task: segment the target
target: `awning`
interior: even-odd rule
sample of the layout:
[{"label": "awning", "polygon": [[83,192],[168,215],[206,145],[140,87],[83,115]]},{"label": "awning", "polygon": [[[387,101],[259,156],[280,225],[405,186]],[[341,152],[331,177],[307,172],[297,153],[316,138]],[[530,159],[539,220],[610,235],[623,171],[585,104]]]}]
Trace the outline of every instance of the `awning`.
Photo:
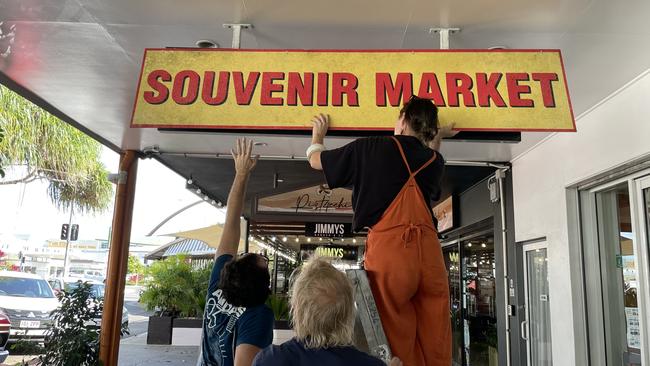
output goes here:
[{"label": "awning", "polygon": [[210,247],[202,241],[193,239],[182,239],[173,245],[167,248],[167,250],[163,253],[162,257],[167,257],[175,255],[201,256],[213,254],[217,251],[215,249]]},{"label": "awning", "polygon": [[190,257],[211,257],[216,251],[216,249],[212,248],[202,241],[197,239],[177,238],[171,242],[149,253],[145,257],[146,260],[158,260],[175,255],[186,255]]}]

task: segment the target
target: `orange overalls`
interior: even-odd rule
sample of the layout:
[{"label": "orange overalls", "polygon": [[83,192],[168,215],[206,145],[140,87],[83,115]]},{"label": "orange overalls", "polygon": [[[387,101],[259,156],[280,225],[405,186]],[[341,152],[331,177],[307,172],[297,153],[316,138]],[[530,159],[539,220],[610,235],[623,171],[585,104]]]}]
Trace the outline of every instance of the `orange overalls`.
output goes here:
[{"label": "orange overalls", "polygon": [[378,222],[369,230],[365,256],[365,267],[386,335],[394,356],[399,357],[406,366],[450,366],[452,347],[448,283],[446,269],[436,231],[433,225],[432,214],[415,179],[416,175],[435,160],[436,154],[417,171],[412,172],[399,141],[393,137],[399,149],[410,175],[409,179]]}]

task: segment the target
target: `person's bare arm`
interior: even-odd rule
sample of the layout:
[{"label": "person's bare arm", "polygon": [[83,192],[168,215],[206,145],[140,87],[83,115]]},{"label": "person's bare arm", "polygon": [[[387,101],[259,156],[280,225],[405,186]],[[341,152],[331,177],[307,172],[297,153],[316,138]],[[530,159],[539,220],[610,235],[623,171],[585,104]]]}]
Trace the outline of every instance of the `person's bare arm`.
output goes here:
[{"label": "person's bare arm", "polygon": [[[329,116],[321,114],[314,117],[311,122],[313,126],[312,133],[312,144],[324,144],[324,138],[328,130],[329,126]],[[310,166],[314,169],[318,170],[322,170],[321,157],[321,151],[316,151],[309,156],[309,160]]]},{"label": "person's bare arm", "polygon": [[234,366],[251,366],[255,357],[261,350],[261,348],[248,344],[241,344],[236,347],[235,351]]},{"label": "person's bare arm", "polygon": [[225,254],[236,255],[240,239],[240,217],[242,213],[246,187],[250,173],[256,164],[257,160],[252,157],[252,153],[253,141],[244,138],[238,140],[235,148],[231,151],[235,166],[236,173],[228,198],[226,210],[226,217],[224,227],[216,255],[218,257]]},{"label": "person's bare arm", "polygon": [[440,151],[441,145],[442,143],[442,139],[451,137],[455,136],[458,132],[453,130],[455,123],[450,123],[452,124],[441,127],[438,132],[434,138],[429,144],[430,148],[436,151]]}]

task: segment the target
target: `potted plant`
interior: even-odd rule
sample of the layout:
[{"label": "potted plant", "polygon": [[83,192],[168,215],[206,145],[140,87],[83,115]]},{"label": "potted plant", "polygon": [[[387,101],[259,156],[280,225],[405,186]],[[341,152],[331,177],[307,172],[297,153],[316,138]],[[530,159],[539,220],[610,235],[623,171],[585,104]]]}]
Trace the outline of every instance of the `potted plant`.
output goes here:
[{"label": "potted plant", "polygon": [[274,329],[292,329],[290,325],[290,316],[288,299],[286,295],[278,294],[271,294],[267,300],[266,305],[270,307],[274,314],[275,321],[274,325]]},{"label": "potted plant", "polygon": [[269,298],[266,304],[273,310],[275,321],[273,334],[274,332],[273,344],[279,345],[294,337],[295,333],[292,328],[291,324],[288,297],[286,295],[278,294],[272,294]]},{"label": "potted plant", "polygon": [[[150,277],[141,296],[141,301],[148,311],[153,311],[154,315],[149,318],[147,344],[172,344],[173,319],[179,317],[197,315],[203,311],[198,302],[201,297],[196,294],[198,284],[194,283],[195,277],[194,270],[184,256],[172,256],[151,265],[149,271]],[[203,289],[203,299],[207,288],[207,283]]]}]

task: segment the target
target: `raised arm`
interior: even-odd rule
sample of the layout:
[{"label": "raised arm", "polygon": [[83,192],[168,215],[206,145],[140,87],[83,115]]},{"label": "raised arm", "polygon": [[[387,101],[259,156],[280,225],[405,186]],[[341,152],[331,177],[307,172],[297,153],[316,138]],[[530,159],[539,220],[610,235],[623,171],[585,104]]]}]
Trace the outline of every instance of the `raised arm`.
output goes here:
[{"label": "raised arm", "polygon": [[434,138],[429,144],[430,148],[436,151],[440,151],[442,139],[446,138],[453,137],[458,133],[458,131],[454,131],[455,123],[451,123],[440,128],[438,132]]},{"label": "raised arm", "polygon": [[329,115],[320,114],[320,115],[314,117],[311,122],[313,126],[312,133],[312,144],[307,151],[307,157],[312,168],[318,170],[322,170],[321,157],[321,152],[325,150],[324,139],[329,127]]},{"label": "raised arm", "polygon": [[224,228],[216,255],[218,257],[224,254],[236,255],[240,239],[240,217],[242,213],[247,182],[251,172],[257,163],[257,159],[252,157],[252,153],[253,141],[245,138],[237,139],[237,144],[231,152],[234,161],[236,173],[227,201],[226,218]]}]

